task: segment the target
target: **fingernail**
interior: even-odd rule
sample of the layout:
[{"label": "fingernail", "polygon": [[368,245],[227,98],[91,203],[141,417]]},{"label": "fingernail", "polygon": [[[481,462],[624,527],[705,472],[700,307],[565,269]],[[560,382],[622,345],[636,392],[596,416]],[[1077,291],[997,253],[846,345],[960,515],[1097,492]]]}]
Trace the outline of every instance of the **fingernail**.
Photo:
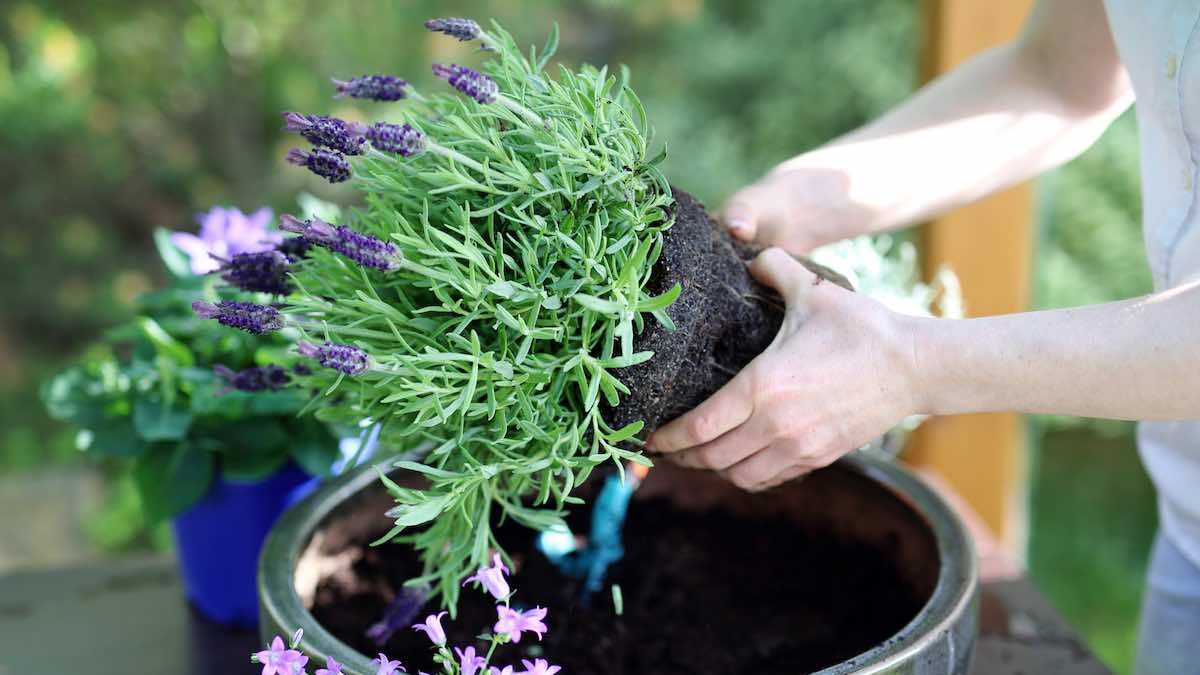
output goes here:
[{"label": "fingernail", "polygon": [[727,228],[733,231],[746,231],[749,227],[749,221],[741,217],[734,217],[726,220],[726,224]]}]

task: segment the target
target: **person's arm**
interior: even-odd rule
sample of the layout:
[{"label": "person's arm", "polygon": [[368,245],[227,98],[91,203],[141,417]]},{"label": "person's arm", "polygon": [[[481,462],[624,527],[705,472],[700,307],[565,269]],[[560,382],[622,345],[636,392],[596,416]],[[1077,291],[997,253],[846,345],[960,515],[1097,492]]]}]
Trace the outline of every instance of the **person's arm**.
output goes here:
[{"label": "person's arm", "polygon": [[731,196],[721,218],[735,236],[799,253],[831,241],[911,224],[979,198],[1070,160],[1089,146],[1132,99],[1128,81],[1111,36],[1102,0],[1040,0],[1021,35],[1013,42],[980,55],[922,89],[908,101],[876,121],[829,144],[782,163],[762,179]]},{"label": "person's arm", "polygon": [[647,440],[647,449],[667,454],[684,465],[721,471],[734,483],[749,490],[765,488],[827,464],[884,433],[908,415],[919,413],[946,414],[1009,410],[1126,419],[1200,419],[1200,277],[1164,292],[1132,300],[1083,308],[960,320],[914,318],[893,313],[877,302],[818,279],[784,251],[774,247],[757,257],[750,270],[759,280],[779,290],[787,302],[787,316],[774,343],[705,403],[655,431]]}]

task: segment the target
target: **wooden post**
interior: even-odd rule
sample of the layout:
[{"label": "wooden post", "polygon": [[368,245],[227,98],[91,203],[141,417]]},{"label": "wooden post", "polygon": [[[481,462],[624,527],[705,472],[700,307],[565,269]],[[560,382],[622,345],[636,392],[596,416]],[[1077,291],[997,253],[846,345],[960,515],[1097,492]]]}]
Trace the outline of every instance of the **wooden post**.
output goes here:
[{"label": "wooden post", "polygon": [[[1026,427],[1022,417],[1014,414],[982,414],[931,419],[915,433],[905,458],[916,466],[938,472],[978,512],[1010,553],[1023,559],[1027,525]],[[1026,183],[930,222],[921,230],[921,245],[926,275],[944,263],[952,267],[961,280],[967,314],[975,317],[1026,310],[1029,292],[1033,206],[1032,188]],[[972,0],[921,0],[922,23],[921,74],[924,81],[931,80],[979,52],[1015,37],[1033,2],[1029,0],[980,1]]]}]

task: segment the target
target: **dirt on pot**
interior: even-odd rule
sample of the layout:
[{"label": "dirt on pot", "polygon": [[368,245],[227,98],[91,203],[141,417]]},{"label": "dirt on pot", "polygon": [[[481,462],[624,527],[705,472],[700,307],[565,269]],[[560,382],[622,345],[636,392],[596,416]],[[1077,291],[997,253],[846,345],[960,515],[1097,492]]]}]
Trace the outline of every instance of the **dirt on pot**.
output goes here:
[{"label": "dirt on pot", "polygon": [[[677,328],[670,332],[648,316],[645,329],[634,339],[634,351],[654,351],[652,360],[614,372],[631,391],[616,408],[606,407],[604,417],[614,429],[642,419],[649,431],[697,406],[731,379],[742,368],[770,345],[782,323],[786,304],[778,293],[752,279],[746,265],[760,250],[731,239],[709,215],[701,203],[685,191],[675,189],[675,223],[664,234],[663,251],[645,291],[656,296],[678,283],[683,287],[678,300],[666,311]],[[813,272],[850,290],[850,284],[842,275],[810,261],[800,260]]]}]

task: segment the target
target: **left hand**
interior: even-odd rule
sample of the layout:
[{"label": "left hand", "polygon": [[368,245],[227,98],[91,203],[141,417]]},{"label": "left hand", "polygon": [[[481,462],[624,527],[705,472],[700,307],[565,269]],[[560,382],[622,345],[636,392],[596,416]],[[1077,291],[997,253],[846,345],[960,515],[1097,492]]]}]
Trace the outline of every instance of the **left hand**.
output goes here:
[{"label": "left hand", "polygon": [[829,464],[844,454],[871,441],[920,408],[913,356],[912,320],[891,311],[875,301],[821,280],[780,248],[764,250],[751,264],[750,272],[759,281],[778,290],[788,304],[784,322],[773,343],[721,389],[696,408],[658,429],[647,440],[647,448],[688,467],[715,469],[742,489],[759,490],[768,488]]}]

